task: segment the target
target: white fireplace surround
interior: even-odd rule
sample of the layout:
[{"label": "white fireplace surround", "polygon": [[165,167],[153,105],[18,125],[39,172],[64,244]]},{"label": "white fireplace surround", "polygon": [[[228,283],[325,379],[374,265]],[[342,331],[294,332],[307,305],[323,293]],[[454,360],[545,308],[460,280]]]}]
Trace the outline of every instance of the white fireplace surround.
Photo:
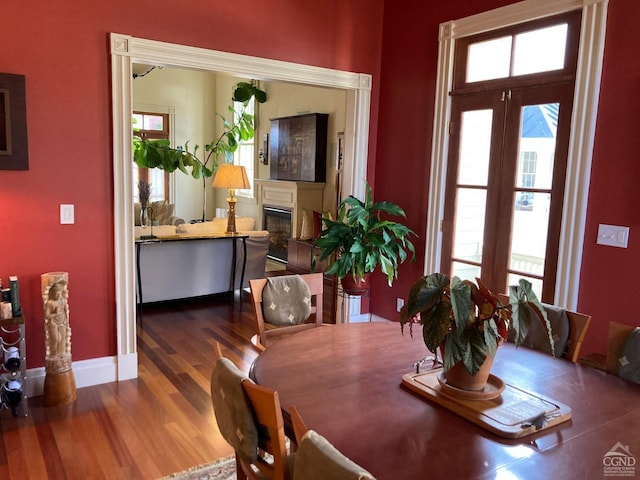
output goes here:
[{"label": "white fireplace surround", "polygon": [[257,179],[255,180],[259,211],[256,228],[261,230],[264,229],[263,206],[278,207],[291,210],[292,214],[292,221],[291,238],[299,238],[302,226],[303,210],[322,212],[323,204],[323,190],[326,183],[318,182],[303,182],[276,180],[265,180]]}]

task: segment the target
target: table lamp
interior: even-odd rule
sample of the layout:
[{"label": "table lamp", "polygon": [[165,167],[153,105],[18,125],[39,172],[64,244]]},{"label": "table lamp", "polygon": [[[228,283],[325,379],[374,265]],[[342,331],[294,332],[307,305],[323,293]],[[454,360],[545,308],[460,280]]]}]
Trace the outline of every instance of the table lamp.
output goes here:
[{"label": "table lamp", "polygon": [[212,185],[215,188],[224,188],[229,190],[229,196],[227,200],[229,207],[227,231],[226,232],[227,235],[232,235],[236,233],[235,216],[235,207],[236,199],[234,195],[234,190],[239,189],[246,189],[250,188],[249,180],[244,166],[240,166],[231,164],[222,164],[218,166]]}]

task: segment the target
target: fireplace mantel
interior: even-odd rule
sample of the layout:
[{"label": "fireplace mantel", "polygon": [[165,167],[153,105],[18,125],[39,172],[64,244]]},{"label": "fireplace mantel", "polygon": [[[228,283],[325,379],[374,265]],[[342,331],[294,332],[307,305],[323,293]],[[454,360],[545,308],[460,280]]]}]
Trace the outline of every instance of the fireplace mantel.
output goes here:
[{"label": "fireplace mantel", "polygon": [[258,216],[258,229],[263,229],[263,220],[262,216],[263,206],[281,207],[292,210],[292,238],[299,238],[302,224],[303,210],[309,210],[321,212],[323,208],[323,190],[326,183],[320,182],[303,182],[276,180],[268,180],[256,179],[255,183],[257,190],[258,205],[260,214]]}]

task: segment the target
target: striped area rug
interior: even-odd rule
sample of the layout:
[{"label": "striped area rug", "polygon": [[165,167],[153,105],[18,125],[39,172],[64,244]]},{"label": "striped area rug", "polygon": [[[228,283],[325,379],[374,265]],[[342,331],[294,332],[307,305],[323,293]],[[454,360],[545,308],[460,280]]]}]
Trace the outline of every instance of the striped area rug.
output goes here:
[{"label": "striped area rug", "polygon": [[235,456],[231,455],[217,460],[213,462],[193,467],[187,470],[163,477],[158,480],[236,480],[236,475]]}]

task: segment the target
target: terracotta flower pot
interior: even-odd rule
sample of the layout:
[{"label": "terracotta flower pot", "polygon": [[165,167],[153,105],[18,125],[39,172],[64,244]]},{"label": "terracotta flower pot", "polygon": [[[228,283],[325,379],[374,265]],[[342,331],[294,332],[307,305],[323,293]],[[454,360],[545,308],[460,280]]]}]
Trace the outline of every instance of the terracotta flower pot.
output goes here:
[{"label": "terracotta flower pot", "polygon": [[458,362],[451,368],[444,373],[445,378],[448,384],[460,389],[474,391],[480,391],[484,389],[487,383],[490,374],[493,361],[493,358],[489,353],[485,361],[475,375],[471,375],[467,370],[463,362]]},{"label": "terracotta flower pot", "polygon": [[[475,391],[482,391],[485,387],[489,378],[491,371],[496,349],[493,356],[488,352],[485,360],[478,371],[475,375],[470,374],[462,361],[458,362],[451,368],[443,373],[448,385],[464,390]],[[444,358],[444,343],[440,347],[442,358]],[[498,346],[503,343],[499,342]]]},{"label": "terracotta flower pot", "polygon": [[350,273],[341,279],[341,283],[343,291],[348,294],[355,296],[359,296],[363,294],[369,290],[370,286],[370,273],[365,273],[364,277],[356,277],[356,280]]}]

